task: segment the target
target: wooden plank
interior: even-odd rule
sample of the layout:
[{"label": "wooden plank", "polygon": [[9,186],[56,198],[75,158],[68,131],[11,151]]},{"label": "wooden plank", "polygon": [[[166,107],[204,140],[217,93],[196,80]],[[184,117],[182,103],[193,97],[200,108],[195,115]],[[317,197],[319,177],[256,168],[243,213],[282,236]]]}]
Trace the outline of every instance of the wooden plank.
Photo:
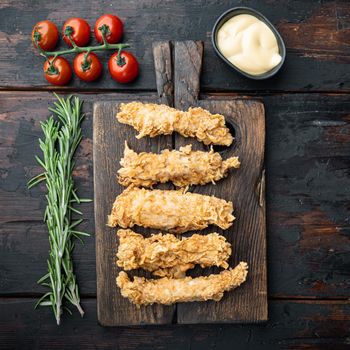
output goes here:
[{"label": "wooden plank", "polygon": [[350,249],[348,220],[350,213],[348,205],[350,189],[349,165],[350,159],[350,120],[349,116],[350,100],[348,96],[321,95],[300,95],[292,96],[282,95],[277,98],[273,96],[265,97],[264,102],[267,116],[266,155],[268,222],[269,294],[280,297],[293,294],[297,296],[315,295],[333,297],[337,296],[340,290],[347,290],[344,295],[350,295],[349,271],[347,267],[350,263],[350,257],[348,253]]},{"label": "wooden plank", "polygon": [[[152,42],[162,40],[184,40],[193,39],[205,41],[204,61],[201,91],[291,91],[349,91],[350,87],[348,76],[350,57],[350,48],[348,40],[350,28],[350,3],[346,1],[289,0],[276,2],[271,6],[270,0],[250,0],[249,6],[260,11],[275,24],[281,32],[287,47],[287,57],[284,68],[276,77],[263,81],[252,81],[240,76],[216,56],[210,42],[211,30],[217,18],[225,11],[237,5],[236,1],[190,1],[183,0],[164,2],[147,0],[91,1],[89,7],[83,2],[76,1],[58,0],[49,4],[43,0],[34,1],[26,0],[13,0],[0,3],[0,49],[2,53],[0,57],[0,87],[5,88],[13,87],[34,88],[34,87],[58,89],[47,85],[42,72],[43,59],[36,54],[30,42],[30,34],[35,23],[45,19],[53,20],[61,30],[63,22],[74,14],[86,19],[92,27],[101,13],[100,9],[105,9],[121,17],[125,24],[123,41],[131,44],[130,50],[139,59],[141,67],[141,76],[132,84],[118,84],[111,79],[106,68],[100,81],[93,83],[84,83],[75,78],[68,87],[90,90],[98,88],[117,90],[144,89],[156,89],[152,51]],[[98,53],[105,68],[111,52]],[[66,57],[72,63],[74,56]],[[66,47],[62,41],[60,47]]]},{"label": "wooden plank", "polygon": [[161,42],[154,42],[152,46],[153,48],[153,52],[156,80],[157,90],[160,103],[165,104],[169,106],[173,106],[174,89],[173,80],[171,49],[171,43],[168,41]]},{"label": "wooden plank", "polygon": [[56,350],[81,349],[90,350],[101,349],[108,350],[112,349],[133,350],[139,349],[146,350],[175,350],[182,349],[205,350],[232,350],[234,344],[235,349],[264,350],[297,349],[324,350],[328,349],[337,350],[347,350],[349,346],[350,308],[349,301],[293,301],[273,300],[269,303],[270,307],[270,321],[263,327],[259,325],[186,325],[172,325],[140,327],[120,327],[112,329],[97,326],[96,307],[96,299],[83,300],[82,304],[86,312],[83,319],[76,313],[71,316],[65,315],[61,326],[57,327],[53,318],[52,312],[48,307],[33,311],[34,299],[0,299],[0,343],[2,349],[51,349]]},{"label": "wooden plank", "polygon": [[[154,139],[144,138],[140,140],[136,139],[136,133],[131,127],[117,122],[115,117],[119,107],[119,103],[94,103],[94,139],[93,143],[94,153],[94,179],[95,203],[96,253],[97,289],[98,311],[98,319],[101,324],[107,326],[149,324],[162,324],[171,323],[175,314],[176,306],[169,306],[155,305],[138,308],[120,294],[120,290],[116,285],[115,278],[121,270],[115,263],[116,257],[117,242],[115,233],[116,229],[106,228],[107,217],[110,213],[115,197],[123,191],[124,187],[118,184],[116,180],[117,169],[119,168],[119,160],[123,157],[124,149],[124,143],[126,139],[130,148],[138,152],[145,151],[158,153],[165,148],[172,148],[172,135],[161,136]],[[158,92],[161,102],[172,104],[172,93],[173,89],[172,78],[172,68],[170,58],[170,42],[158,43],[153,46]],[[142,230],[143,235],[148,235],[152,230]],[[140,274],[150,277],[144,271]]]},{"label": "wooden plank", "polygon": [[[138,152],[142,151],[159,152],[163,149],[171,147],[171,136],[163,137],[156,140],[147,138],[137,140],[135,131],[131,127],[117,122],[115,116],[119,107],[119,103],[101,103],[94,103],[94,119],[93,123],[94,133],[93,147],[94,161],[94,188],[96,251],[97,296],[98,306],[98,318],[100,323],[105,326],[172,323],[175,306],[167,306],[155,305],[138,308],[120,294],[120,290],[116,285],[115,279],[121,269],[116,266],[116,229],[107,227],[106,222],[116,196],[125,189],[116,182],[116,175],[119,168],[119,160],[123,157],[124,149],[124,141],[127,140],[129,146]],[[148,230],[141,233],[147,234]]]},{"label": "wooden plank", "polygon": [[[348,219],[350,215],[350,178],[348,173],[350,148],[349,95],[313,94],[268,94],[262,97],[266,110],[266,143],[268,262],[269,297],[350,298],[349,266],[350,262],[349,252],[350,248]],[[43,186],[28,191],[25,186],[30,177],[40,172],[33,155],[39,153],[38,138],[42,135],[39,123],[48,116],[47,108],[55,98],[50,92],[0,92],[0,208],[0,295],[37,295],[46,289],[36,286],[36,281],[46,270],[45,260],[48,253],[48,239],[45,227],[41,220],[45,203]],[[84,138],[77,154],[77,168],[75,172],[78,189],[81,195],[93,198],[92,139],[92,105],[94,101],[103,100],[113,101],[134,99],[134,94],[103,93],[78,95],[85,101],[84,110],[87,115],[83,125]],[[86,238],[84,245],[77,243],[75,253],[75,266],[82,295],[96,295],[95,258],[95,244],[93,235]],[[94,233],[93,202],[83,206],[85,220],[83,230]],[[141,100],[156,100],[156,94],[145,94]],[[213,99],[217,100],[221,97],[216,94]],[[234,97],[222,96],[226,100]]]},{"label": "wooden plank", "polygon": [[[220,113],[225,115],[226,121],[234,126],[236,138],[234,147],[221,153],[224,158],[236,155],[240,158],[242,164],[238,171],[234,171],[225,179],[219,182],[214,186],[197,186],[193,187],[194,192],[216,196],[233,202],[236,219],[232,227],[224,231],[220,231],[232,245],[233,253],[229,262],[231,267],[237,265],[239,261],[246,261],[250,267],[247,282],[235,291],[226,294],[221,302],[198,303],[186,305],[182,304],[178,306],[179,323],[214,322],[259,322],[267,320],[266,232],[265,176],[264,163],[265,129],[264,108],[260,102],[250,101],[198,101],[200,106],[214,113]],[[176,139],[175,144],[177,149],[187,141]],[[211,272],[218,272],[212,268]]]},{"label": "wooden plank", "polygon": [[[220,198],[233,201],[235,209],[234,213],[237,218],[232,227],[225,231],[219,230],[233,246],[233,252],[229,265],[234,266],[240,261],[247,261],[250,269],[247,282],[235,291],[225,295],[224,299],[219,302],[189,303],[178,305],[178,323],[242,322],[255,322],[267,320],[266,240],[265,203],[264,150],[265,144],[265,127],[264,108],[262,102],[252,101],[198,101],[199,87],[203,47],[201,42],[188,42],[175,42],[174,64],[175,104],[176,108],[185,110],[192,106],[199,105],[213,113],[219,113],[224,115],[228,124],[234,129],[236,141],[232,147],[215,147],[222,152],[224,158],[235,155],[240,157],[242,164],[239,170],[231,172],[227,178],[220,181],[215,185],[193,186],[193,191],[197,193],[214,195]],[[175,148],[192,143],[196,149],[206,150],[210,148],[198,142],[175,135]],[[199,276],[204,273],[198,268],[194,276]],[[208,269],[211,273],[215,273],[218,269]],[[203,232],[213,232],[213,227]]]},{"label": "wooden plank", "polygon": [[200,78],[202,67],[203,47],[203,43],[199,41],[176,41],[174,45],[174,75],[175,93],[174,97],[175,103],[175,108],[185,110],[197,104],[198,97],[200,89]]}]

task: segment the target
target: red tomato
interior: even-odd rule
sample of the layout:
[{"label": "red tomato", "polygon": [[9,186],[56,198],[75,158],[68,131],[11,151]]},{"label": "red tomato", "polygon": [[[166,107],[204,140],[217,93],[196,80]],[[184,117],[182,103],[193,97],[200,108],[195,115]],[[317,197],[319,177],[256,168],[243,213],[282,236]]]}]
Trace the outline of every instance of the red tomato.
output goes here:
[{"label": "red tomato", "polygon": [[53,49],[56,47],[59,37],[58,29],[57,28],[55,24],[50,21],[46,20],[44,21],[38,22],[34,27],[32,33],[32,40],[35,46],[35,41],[37,41],[38,46],[43,50],[48,51]]},{"label": "red tomato", "polygon": [[111,44],[118,43],[121,39],[123,32],[123,24],[119,17],[111,14],[105,14],[98,19],[95,24],[94,30],[95,36],[98,42],[103,43],[101,31],[105,25],[106,31],[105,37],[107,42]]},{"label": "red tomato", "polygon": [[96,80],[101,75],[102,69],[102,65],[99,59],[94,53],[90,53],[87,57],[86,63],[84,63],[86,53],[80,53],[75,57],[74,62],[74,70],[76,74],[81,80],[90,82]]},{"label": "red tomato", "polygon": [[118,57],[118,52],[114,53],[110,58],[108,64],[108,68],[111,75],[113,79],[120,83],[127,83],[132,81],[138,76],[139,70],[139,65],[137,60],[131,53],[126,51],[122,51],[119,60]]},{"label": "red tomato", "polygon": [[53,57],[51,57],[46,61],[45,61],[43,69],[44,71],[44,75],[47,81],[52,84],[55,85],[61,85],[59,86],[65,85],[69,82],[72,76],[72,71],[69,63],[65,58],[61,57],[57,57],[53,62],[52,67],[49,62],[53,61]]},{"label": "red tomato", "polygon": [[67,36],[67,32],[71,32],[71,38],[76,45],[79,46],[83,46],[87,45],[90,39],[90,27],[88,23],[84,20],[80,18],[71,18],[64,23],[63,28],[63,37],[68,46],[72,46]]}]

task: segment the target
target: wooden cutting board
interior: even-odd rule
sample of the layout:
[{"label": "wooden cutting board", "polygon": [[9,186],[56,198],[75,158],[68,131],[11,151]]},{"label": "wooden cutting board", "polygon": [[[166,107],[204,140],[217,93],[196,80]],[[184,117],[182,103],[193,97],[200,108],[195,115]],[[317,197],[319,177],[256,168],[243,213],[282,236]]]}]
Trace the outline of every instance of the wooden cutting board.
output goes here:
[{"label": "wooden cutting board", "polygon": [[[195,149],[210,150],[194,139],[184,138],[176,134],[162,137],[135,139],[136,132],[132,127],[118,123],[115,117],[121,101],[95,103],[94,108],[93,136],[96,245],[97,293],[98,319],[101,324],[107,326],[150,324],[165,324],[178,323],[182,324],[205,323],[247,323],[267,321],[266,236],[264,151],[265,139],[265,120],[263,104],[258,101],[245,99],[215,100],[198,100],[203,50],[202,42],[187,41],[171,43],[167,42],[155,43],[153,49],[158,93],[159,97],[158,101],[150,101],[143,95],[134,95],[132,99],[147,102],[160,102],[184,110],[191,106],[198,105],[212,112],[224,115],[227,123],[235,135],[235,143],[230,147],[216,147],[224,159],[234,155],[239,156],[241,163],[240,169],[231,171],[228,177],[220,181],[215,185],[193,186],[190,191],[219,197],[233,202],[236,219],[232,227],[224,231],[214,227],[201,231],[204,234],[211,232],[219,232],[232,244],[233,252],[229,262],[232,267],[240,261],[246,261],[249,265],[249,271],[246,283],[234,291],[228,292],[220,302],[205,302],[185,303],[169,306],[154,305],[138,308],[122,297],[115,281],[119,269],[115,263],[117,245],[116,230],[106,226],[107,216],[110,212],[116,196],[125,189],[116,182],[116,175],[124,150],[124,140],[135,151],[159,152],[165,148],[177,148],[191,143]],[[217,268],[204,269],[196,268],[188,274],[194,276],[220,272]],[[147,236],[158,231],[138,227],[134,230]],[[153,278],[149,273],[142,271],[133,271],[128,274]],[[159,187],[173,189],[173,185],[167,184]]]}]

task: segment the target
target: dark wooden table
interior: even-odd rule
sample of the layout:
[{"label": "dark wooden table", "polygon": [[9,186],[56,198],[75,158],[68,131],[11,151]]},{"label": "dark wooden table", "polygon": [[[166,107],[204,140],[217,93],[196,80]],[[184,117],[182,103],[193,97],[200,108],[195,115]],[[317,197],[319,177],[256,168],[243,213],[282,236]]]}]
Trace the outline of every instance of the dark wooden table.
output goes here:
[{"label": "dark wooden table", "polygon": [[[6,0],[0,2],[0,285],[0,349],[7,349],[224,349],[350,349],[350,222],[350,1],[275,0],[225,1],[210,0],[206,1],[133,1],[129,0],[107,1],[30,1]],[[80,193],[93,198],[92,149],[92,101],[130,99],[136,93],[156,98],[156,88],[152,56],[152,42],[159,40],[203,40],[205,44],[201,95],[214,99],[242,96],[249,96],[263,101],[266,109],[267,142],[266,147],[269,308],[269,321],[263,325],[210,325],[104,328],[97,324],[96,307],[95,246],[93,234],[83,246],[77,244],[75,255],[76,268],[86,315],[82,320],[77,315],[65,316],[61,327],[57,327],[49,309],[33,310],[34,302],[46,290],[35,283],[46,270],[46,258],[48,254],[48,236],[41,218],[45,204],[42,187],[27,191],[26,181],[39,170],[33,157],[39,150],[37,139],[41,134],[39,122],[48,116],[47,108],[53,100],[52,86],[47,86],[42,76],[42,61],[35,53],[30,41],[30,32],[35,22],[48,18],[61,26],[65,19],[79,15],[92,23],[104,12],[118,14],[125,22],[125,41],[130,43],[141,64],[141,75],[135,83],[123,86],[116,84],[105,74],[101,82],[86,84],[74,80],[62,93],[74,92],[85,100],[84,139],[79,150],[75,175]],[[210,43],[210,32],[215,20],[222,12],[236,5],[251,6],[263,12],[279,29],[287,45],[287,60],[280,74],[267,81],[254,82],[238,76],[216,57]],[[94,232],[93,204],[86,204],[83,209],[85,214],[84,229]],[[106,64],[108,54],[102,56]]]}]

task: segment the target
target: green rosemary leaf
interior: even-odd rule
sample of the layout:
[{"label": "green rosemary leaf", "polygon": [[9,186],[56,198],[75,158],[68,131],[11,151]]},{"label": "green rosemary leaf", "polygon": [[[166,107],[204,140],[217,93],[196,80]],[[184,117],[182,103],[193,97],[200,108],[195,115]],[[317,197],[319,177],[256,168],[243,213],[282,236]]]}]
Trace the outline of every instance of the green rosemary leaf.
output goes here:
[{"label": "green rosemary leaf", "polygon": [[90,234],[85,232],[72,230],[71,233],[77,236],[90,236]]},{"label": "green rosemary leaf", "polygon": [[77,226],[78,225],[83,221],[83,219],[79,219],[79,220],[74,221],[69,227],[70,230]]},{"label": "green rosemary leaf", "polygon": [[49,273],[47,273],[47,274],[40,278],[37,282],[39,284],[41,284],[49,278]]},{"label": "green rosemary leaf", "polygon": [[51,295],[51,292],[48,292],[42,296],[37,302],[34,307],[35,308],[37,308],[40,304],[41,306],[41,304],[45,299]]},{"label": "green rosemary leaf", "polygon": [[79,204],[81,203],[81,201],[77,195],[75,189],[74,191],[73,189],[72,194],[76,202]]},{"label": "green rosemary leaf", "polygon": [[46,167],[43,161],[37,156],[35,156],[35,158],[40,165],[45,169]]},{"label": "green rosemary leaf", "polygon": [[29,189],[33,187],[41,182],[46,179],[45,174],[40,174],[34,177],[29,181],[28,182],[27,184],[28,188]]},{"label": "green rosemary leaf", "polygon": [[92,202],[92,199],[84,199],[80,198],[80,203],[88,203]]},{"label": "green rosemary leaf", "polygon": [[52,302],[50,301],[43,301],[39,303],[39,306],[52,306]]},{"label": "green rosemary leaf", "polygon": [[82,212],[78,210],[71,206],[69,206],[69,209],[79,215],[82,215]]},{"label": "green rosemary leaf", "polygon": [[64,307],[65,310],[71,315],[72,315],[72,311],[67,307]]}]

